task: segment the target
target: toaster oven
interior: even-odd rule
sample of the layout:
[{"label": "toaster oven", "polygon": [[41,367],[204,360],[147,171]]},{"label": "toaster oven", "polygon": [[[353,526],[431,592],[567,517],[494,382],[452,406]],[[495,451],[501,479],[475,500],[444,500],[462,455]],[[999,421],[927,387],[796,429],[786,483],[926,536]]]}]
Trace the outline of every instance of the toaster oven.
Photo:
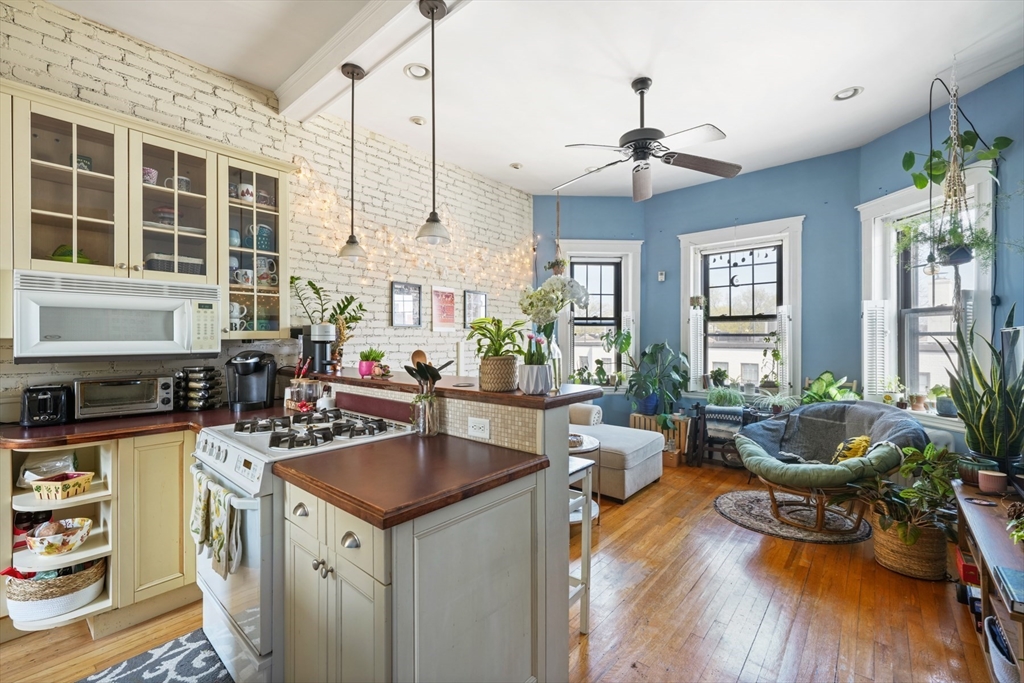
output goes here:
[{"label": "toaster oven", "polygon": [[173,410],[173,379],[168,376],[131,376],[125,377],[91,378],[79,379],[74,382],[74,391],[75,419],[119,416],[168,411]]}]

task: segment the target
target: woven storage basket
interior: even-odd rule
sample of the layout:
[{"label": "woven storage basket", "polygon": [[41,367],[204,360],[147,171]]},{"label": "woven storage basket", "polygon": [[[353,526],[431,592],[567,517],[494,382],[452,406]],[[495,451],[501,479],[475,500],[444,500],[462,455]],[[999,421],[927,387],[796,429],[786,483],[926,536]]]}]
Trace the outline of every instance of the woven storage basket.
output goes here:
[{"label": "woven storage basket", "polygon": [[82,608],[96,599],[102,592],[105,584],[106,564],[105,559],[100,559],[90,568],[72,575],[41,581],[8,578],[6,587],[8,614],[14,622],[28,622],[51,618]]},{"label": "woven storage basket", "polygon": [[871,521],[874,543],[874,553],[876,562],[886,568],[904,575],[927,580],[942,580],[946,578],[946,555],[948,542],[942,530],[926,528],[921,530],[921,535],[914,545],[908,546],[901,540],[895,526],[886,531],[881,528],[878,513],[871,513]]},{"label": "woven storage basket", "polygon": [[479,386],[481,391],[492,392],[506,392],[515,390],[517,386],[517,356],[491,356],[481,360],[479,376]]}]

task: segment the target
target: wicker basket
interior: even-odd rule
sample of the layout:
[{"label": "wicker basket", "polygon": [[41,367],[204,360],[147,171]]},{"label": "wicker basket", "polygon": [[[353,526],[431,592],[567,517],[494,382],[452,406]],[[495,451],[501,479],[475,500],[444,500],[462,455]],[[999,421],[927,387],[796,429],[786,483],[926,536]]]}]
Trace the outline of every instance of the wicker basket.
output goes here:
[{"label": "wicker basket", "polygon": [[874,554],[876,562],[886,568],[904,575],[927,580],[944,580],[946,576],[946,556],[948,542],[943,532],[938,529],[925,528],[914,545],[908,546],[900,538],[895,526],[886,531],[881,528],[878,514],[873,512],[871,518],[874,543]]},{"label": "wicker basket", "polygon": [[[175,264],[173,255],[157,253],[150,253],[145,256],[145,266],[147,270],[163,272],[174,272]],[[205,261],[204,259],[179,256],[177,260],[177,272],[184,274],[202,275],[205,270]]]},{"label": "wicker basket", "polygon": [[492,356],[481,359],[479,375],[479,387],[481,391],[490,392],[506,392],[515,390],[517,386],[517,356]]},{"label": "wicker basket", "polygon": [[27,622],[52,618],[82,608],[96,599],[102,592],[105,584],[106,566],[106,559],[100,559],[90,568],[71,575],[40,581],[11,578],[7,580],[6,589],[8,613],[14,622]]}]

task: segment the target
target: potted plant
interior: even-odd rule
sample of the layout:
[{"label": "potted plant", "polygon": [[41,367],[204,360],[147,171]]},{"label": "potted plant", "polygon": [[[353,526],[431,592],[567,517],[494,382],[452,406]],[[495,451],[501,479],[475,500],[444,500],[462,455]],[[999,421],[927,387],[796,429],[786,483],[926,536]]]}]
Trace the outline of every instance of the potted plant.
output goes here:
[{"label": "potted plant", "polygon": [[800,404],[800,398],[784,393],[777,393],[775,394],[766,394],[759,397],[754,401],[755,406],[770,411],[773,415],[777,415],[784,411],[792,410]]},{"label": "potted plant", "polygon": [[888,405],[894,405],[902,401],[906,388],[903,384],[898,376],[886,378],[884,386],[884,393],[882,398],[882,402]]},{"label": "potted plant", "polygon": [[332,360],[336,362],[336,367],[340,370],[343,358],[343,347],[352,337],[356,326],[364,317],[366,310],[354,295],[346,295],[333,306],[327,320],[337,328],[337,340],[332,351]]},{"label": "potted plant", "polygon": [[725,387],[729,379],[727,368],[716,368],[711,371],[709,375],[715,387]]},{"label": "potted plant", "polygon": [[805,405],[820,402],[825,402],[861,399],[860,395],[850,389],[841,386],[846,382],[846,377],[836,380],[831,371],[824,371],[805,389],[801,398],[801,403]]},{"label": "potted plant", "polygon": [[671,412],[674,402],[680,398],[689,381],[689,363],[686,354],[676,352],[665,342],[649,345],[636,359],[629,355],[625,356],[632,371],[627,380],[626,395],[631,398],[632,409],[646,415],[657,415],[657,422],[664,429],[673,429]]},{"label": "potted plant", "polygon": [[548,342],[549,356],[556,381],[561,381],[561,352],[555,339],[555,325],[560,311],[570,304],[585,308],[589,305],[589,293],[581,284],[572,278],[556,274],[549,277],[536,291],[528,287],[522,294],[519,301],[521,311],[526,315]]},{"label": "potted plant", "polygon": [[565,269],[567,265],[567,261],[563,258],[557,257],[545,265],[545,270],[551,271],[555,275],[563,275]]},{"label": "potted plant", "polygon": [[405,369],[417,382],[419,386],[419,391],[414,397],[411,403],[412,409],[412,421],[420,436],[435,436],[439,431],[439,418],[435,390],[436,382],[441,379],[441,372],[455,361],[449,361],[437,368],[422,362],[417,362],[415,367],[406,365]]},{"label": "potted plant", "polygon": [[925,405],[926,395],[918,393],[910,393],[908,399],[909,397],[910,410],[922,412],[926,410]]},{"label": "potted plant", "polygon": [[744,406],[746,403],[744,396],[740,391],[727,387],[714,387],[708,390],[707,399],[708,405],[733,407]]},{"label": "potted plant", "polygon": [[371,347],[359,353],[360,360],[358,367],[358,371],[361,377],[364,378],[372,376],[376,365],[384,358],[385,354],[382,350]]},{"label": "potted plant", "polygon": [[[991,353],[990,369],[985,373],[974,350],[975,335],[973,324],[965,336],[959,325],[956,332],[956,343],[951,352],[941,340],[937,340],[955,370],[948,371],[950,392],[959,417],[964,423],[966,444],[972,455],[996,461],[1001,471],[1010,474],[1012,463],[1024,449],[1024,421],[1021,408],[1024,403],[1024,373],[1019,374],[1011,383],[1002,374],[998,352],[989,340],[981,338]],[[1015,307],[1012,305],[1004,326],[1013,327]]]},{"label": "potted plant", "polygon": [[530,331],[527,335],[527,345],[523,353],[524,362],[519,371],[519,382],[523,393],[531,395],[540,395],[548,393],[553,385],[553,376],[552,369],[548,363],[546,339],[541,335],[536,335]]},{"label": "potted plant", "polygon": [[515,391],[517,384],[517,356],[524,354],[520,342],[526,322],[516,321],[506,326],[499,318],[478,318],[470,323],[470,332],[466,339],[477,339],[477,354],[481,359],[479,377],[480,391],[495,392]]},{"label": "potted plant", "polygon": [[782,356],[779,337],[777,331],[771,331],[763,337],[763,342],[771,344],[771,347],[762,350],[762,367],[767,366],[767,370],[762,376],[761,381],[758,387],[762,393],[775,393],[779,391],[778,376],[778,371],[779,365],[782,361]]},{"label": "potted plant", "polygon": [[835,504],[857,499],[867,506],[873,531],[876,562],[893,571],[917,578],[932,580],[945,580],[947,541],[956,542],[954,494],[951,481],[956,476],[959,457],[945,449],[938,449],[930,442],[923,452],[913,448],[903,448],[904,460],[899,471],[903,478],[916,478],[911,486],[903,487],[881,477],[859,481],[848,485],[850,491],[830,498],[830,503]]},{"label": "potted plant", "polygon": [[935,384],[929,391],[929,398],[933,399],[936,414],[945,417],[956,417],[956,406],[951,397],[947,386]]}]

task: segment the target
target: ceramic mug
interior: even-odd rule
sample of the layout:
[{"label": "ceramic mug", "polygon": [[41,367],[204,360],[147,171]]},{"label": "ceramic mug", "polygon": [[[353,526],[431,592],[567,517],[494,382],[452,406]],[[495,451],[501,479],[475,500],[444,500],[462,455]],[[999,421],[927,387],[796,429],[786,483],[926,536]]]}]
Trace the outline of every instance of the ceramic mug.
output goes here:
[{"label": "ceramic mug", "polygon": [[261,256],[256,258],[256,270],[260,278],[265,279],[262,274],[266,273],[270,274],[275,273],[277,269],[276,262],[271,258]]},{"label": "ceramic mug", "polygon": [[230,317],[233,319],[241,318],[243,316],[247,313],[247,307],[237,302],[233,301],[229,303],[229,309]]},{"label": "ceramic mug", "polygon": [[249,285],[253,284],[253,271],[250,269],[238,269],[231,275],[236,282],[245,285]]},{"label": "ceramic mug", "polygon": [[250,329],[250,325],[245,319],[237,318],[231,318],[230,323],[230,327],[231,331],[244,331]]},{"label": "ceramic mug", "polygon": [[172,188],[176,186],[179,191],[189,192],[191,188],[191,182],[189,178],[184,176],[178,176],[165,179],[163,185],[167,188]]},{"label": "ceramic mug", "polygon": [[238,185],[235,183],[229,183],[228,188],[228,192],[229,198],[238,198]]},{"label": "ceramic mug", "polygon": [[229,269],[233,271],[239,268],[239,261],[238,257],[234,256],[229,256]]},{"label": "ceramic mug", "polygon": [[256,193],[255,200],[257,204],[266,205],[272,205],[272,198],[267,192],[259,189]]},{"label": "ceramic mug", "polygon": [[238,184],[238,199],[249,202],[253,202],[255,198],[255,189],[252,184],[244,183]]},{"label": "ceramic mug", "polygon": [[252,246],[254,239],[256,248],[260,250],[269,251],[273,250],[274,229],[269,226],[264,224],[254,225],[250,224],[246,229],[245,246]]},{"label": "ceramic mug", "polygon": [[231,229],[229,232],[229,246],[241,246],[241,236],[239,231],[235,229]]},{"label": "ceramic mug", "polygon": [[257,325],[256,329],[259,331],[269,331],[271,328],[269,320],[264,320],[262,319],[257,321]]},{"label": "ceramic mug", "polygon": [[143,183],[149,185],[157,185],[159,174],[156,168],[144,167],[142,169],[143,179]]}]

